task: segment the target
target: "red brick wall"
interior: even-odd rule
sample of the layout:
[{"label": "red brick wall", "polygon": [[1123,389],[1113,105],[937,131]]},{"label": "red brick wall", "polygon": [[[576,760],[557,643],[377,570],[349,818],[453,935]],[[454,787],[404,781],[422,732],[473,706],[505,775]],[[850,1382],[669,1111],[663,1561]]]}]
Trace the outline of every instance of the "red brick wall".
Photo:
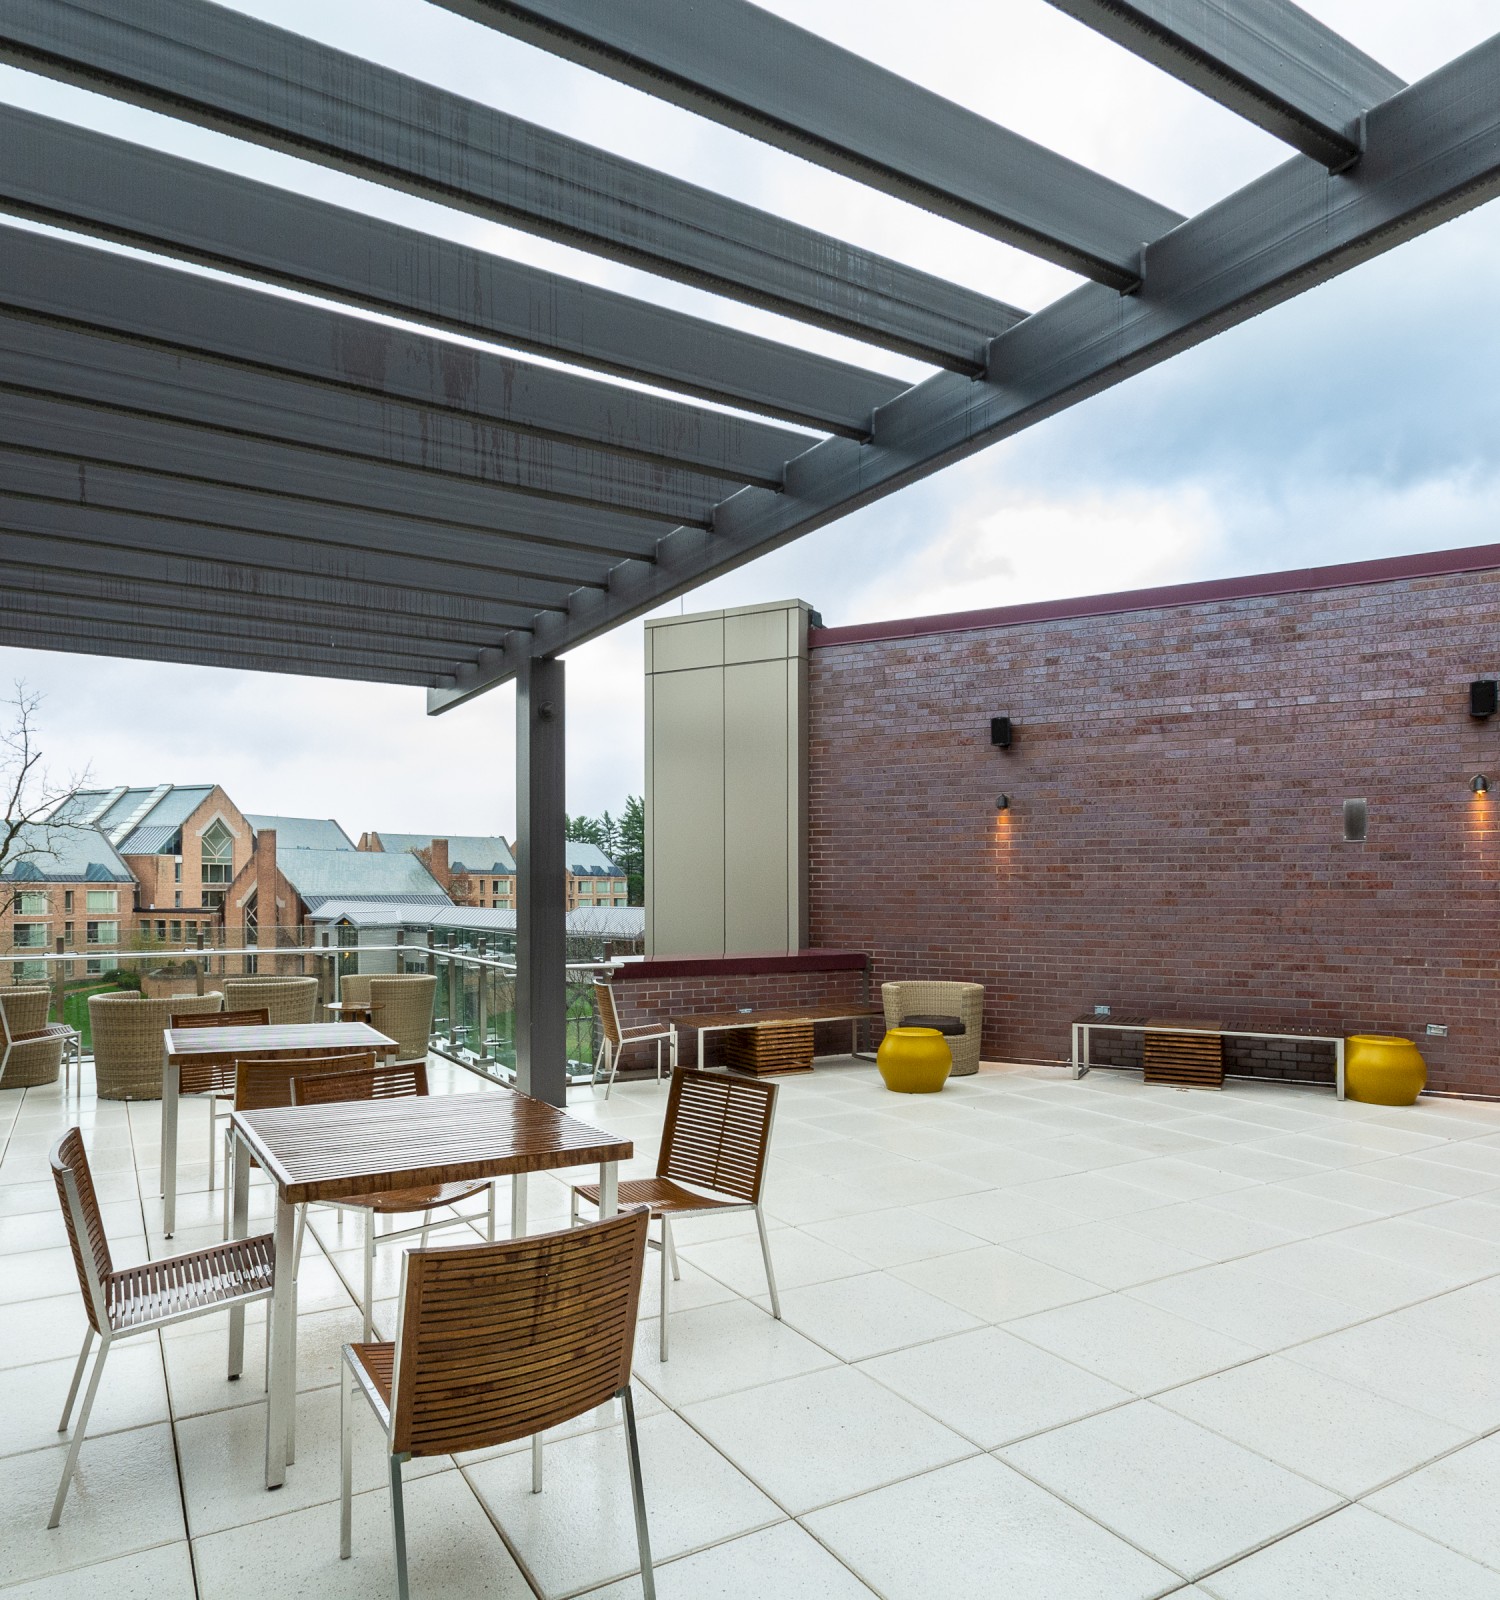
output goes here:
[{"label": "red brick wall", "polygon": [[[1232,1025],[1291,1025],[1418,1036],[1435,1089],[1500,1095],[1500,990],[1496,970],[1500,717],[1477,723],[1466,714],[1469,679],[1500,676],[1500,572],[1484,571],[876,641],[827,643],[811,657],[811,943],[872,952],[876,978],[943,977],[986,984],[985,1058],[1053,1061],[1067,1055],[1069,1018],[1091,1007],[1218,1017]],[[1369,799],[1369,840],[1343,843],[1341,802]],[[1017,732],[1009,753],[989,745],[989,718],[1009,714]],[[1497,787],[1477,800],[1467,784],[1482,771]],[[1427,1022],[1447,1024],[1448,1038],[1422,1037]]]},{"label": "red brick wall", "polygon": [[[780,1009],[798,1006],[817,1008],[866,1005],[864,973],[854,972],[748,974],[632,981],[626,967],[613,980],[617,1011],[623,1027],[647,1023],[665,1023],[668,1019],[728,1012],[749,1004],[760,1009]],[[850,1027],[844,1023],[817,1024],[816,1045],[817,1053],[844,1053],[849,1049]],[[651,1065],[655,1045],[644,1045],[626,1053],[625,1067]],[[685,1031],[681,1038],[681,1065],[696,1065],[697,1034]],[[708,1034],[705,1044],[705,1064],[720,1065],[722,1034]],[[871,1048],[868,1024],[862,1036],[864,1048]],[[880,1004],[877,990],[872,1004]]]}]

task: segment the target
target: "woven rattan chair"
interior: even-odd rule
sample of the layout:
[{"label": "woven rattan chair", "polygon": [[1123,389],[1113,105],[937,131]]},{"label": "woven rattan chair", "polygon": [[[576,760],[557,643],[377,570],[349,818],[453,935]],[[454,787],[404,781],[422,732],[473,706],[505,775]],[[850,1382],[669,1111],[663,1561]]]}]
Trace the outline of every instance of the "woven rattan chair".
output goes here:
[{"label": "woven rattan chair", "polygon": [[79,1057],[81,1090],[81,1048],[78,1033],[68,1025],[48,1023],[52,991],[45,985],[0,989],[0,1089],[34,1087],[55,1082],[65,1061],[69,1064],[64,1086],[65,1099],[71,1087],[71,1067]]},{"label": "woven rattan chair", "polygon": [[52,1148],[51,1163],[89,1324],[63,1409],[59,1432],[66,1432],[94,1339],[100,1340],[49,1521],[49,1528],[58,1527],[109,1349],[115,1339],[153,1332],[166,1325],[270,1297],[274,1286],[274,1243],[271,1235],[262,1235],[121,1269],[114,1269],[81,1135],[74,1127]]},{"label": "woven rattan chair", "polygon": [[[212,1096],[208,1128],[208,1189],[210,1193],[216,1187],[216,1149],[221,1125],[231,1115],[234,1090],[233,1064],[208,1064],[188,1059],[179,1068],[179,1094],[207,1094]],[[256,1010],[210,1012],[197,1014],[174,1012],[169,1019],[169,1027],[178,1031],[199,1028],[265,1026],[269,1025],[269,1013],[264,1007]]]},{"label": "woven rattan chair", "polygon": [[983,986],[976,983],[929,981],[888,982],[881,986],[886,1027],[937,1025],[940,1020],[951,1024],[954,1019],[963,1026],[961,1032],[945,1030],[952,1057],[952,1076],[975,1075],[979,1066],[983,1017]]},{"label": "woven rattan chair", "polygon": [[605,1099],[609,1098],[624,1049],[635,1044],[656,1042],[656,1072],[658,1083],[662,1076],[662,1042],[668,1042],[671,1066],[674,1072],[677,1064],[675,1031],[652,1023],[621,1027],[612,988],[608,983],[596,980],[593,987],[601,1025],[602,1042],[594,1065],[593,1082],[597,1085],[602,1067],[606,1075]]},{"label": "woven rattan chair", "polygon": [[223,997],[217,991],[202,995],[181,995],[163,999],[147,999],[131,994],[89,996],[88,1003],[97,1092],[101,1099],[160,1099],[163,1067],[163,1034],[174,1014],[197,1014],[220,1011]]},{"label": "woven rattan chair", "polygon": [[[232,1071],[234,1111],[290,1107],[293,1103],[293,1082],[300,1077],[309,1078],[321,1072],[347,1070],[373,1066],[375,1058],[372,1052],[331,1049],[312,1051],[295,1058],[264,1060],[250,1058],[236,1059]],[[223,1132],[225,1172],[223,1207],[223,1235],[228,1239],[233,1186],[230,1180],[233,1132],[232,1124],[226,1124]]]},{"label": "woven rattan chair", "polygon": [[644,1595],[654,1600],[655,1588],[630,1376],[648,1218],[637,1210],[583,1228],[484,1245],[407,1253],[403,1267],[397,1335],[394,1343],[345,1345],[342,1376],[340,1557],[350,1558],[352,1494],[351,1403],[356,1382],[387,1436],[398,1600],[409,1600],[401,1466],[410,1459],[500,1446],[529,1436],[533,1442],[533,1491],[541,1491],[541,1433],[615,1399],[622,1407]]},{"label": "woven rattan chair", "polygon": [[224,1003],[227,1010],[267,1009],[271,1026],[310,1024],[316,1020],[319,984],[317,977],[291,977],[252,976],[224,979]]},{"label": "woven rattan chair", "polygon": [[[661,1239],[650,1243],[662,1253],[659,1348],[661,1361],[668,1360],[669,1278],[681,1278],[672,1236],[672,1217],[740,1210],[753,1210],[759,1235],[773,1316],[779,1319],[781,1312],[761,1200],[777,1090],[775,1084],[724,1073],[677,1069],[672,1076],[655,1178],[622,1181],[618,1187],[619,1205],[645,1207],[661,1224]],[[599,1205],[598,1185],[578,1185],[572,1189],[572,1219],[577,1225],[580,1199]]]},{"label": "woven rattan chair", "polygon": [[[373,1338],[374,1265],[377,1243],[391,1243],[420,1235],[421,1248],[425,1248],[431,1228],[467,1224],[476,1219],[458,1213],[433,1221],[433,1210],[452,1207],[481,1193],[487,1193],[487,1236],[495,1238],[495,1186],[489,1179],[364,1193],[340,1199],[333,1207],[341,1215],[347,1210],[362,1214],[364,1224],[363,1316],[365,1340]],[[300,1105],[425,1096],[428,1092],[426,1061],[382,1066],[370,1055],[363,1065],[297,1077],[292,1084],[293,1103]],[[393,1230],[377,1236],[377,1219],[414,1215],[420,1211],[424,1216],[422,1227]],[[298,1236],[298,1260],[307,1210],[304,1206]]]},{"label": "woven rattan chair", "polygon": [[372,978],[369,983],[370,1025],[398,1043],[396,1059],[400,1063],[426,1062],[431,1034],[437,987],[436,976],[417,974]]}]

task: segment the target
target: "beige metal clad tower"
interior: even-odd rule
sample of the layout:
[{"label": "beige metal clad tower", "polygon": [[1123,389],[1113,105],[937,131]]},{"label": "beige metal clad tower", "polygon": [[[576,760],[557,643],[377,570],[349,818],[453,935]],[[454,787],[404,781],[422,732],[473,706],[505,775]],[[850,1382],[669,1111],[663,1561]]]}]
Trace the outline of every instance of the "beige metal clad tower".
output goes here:
[{"label": "beige metal clad tower", "polygon": [[807,943],[807,798],[808,604],[788,601],[646,622],[646,776],[647,952],[652,955],[707,955],[797,951]]}]

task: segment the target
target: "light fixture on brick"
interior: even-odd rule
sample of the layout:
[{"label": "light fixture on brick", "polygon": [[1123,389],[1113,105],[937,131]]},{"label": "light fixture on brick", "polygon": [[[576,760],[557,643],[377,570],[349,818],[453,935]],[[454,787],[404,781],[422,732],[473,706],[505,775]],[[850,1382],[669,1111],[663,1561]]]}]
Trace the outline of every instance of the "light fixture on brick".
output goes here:
[{"label": "light fixture on brick", "polygon": [[1469,705],[1470,715],[1477,719],[1486,719],[1500,709],[1500,684],[1495,680],[1474,680],[1469,687]]},{"label": "light fixture on brick", "polygon": [[1478,774],[1472,778],[1469,786],[1472,792],[1477,796],[1486,794],[1489,789],[1489,781],[1486,775]]},{"label": "light fixture on brick", "polygon": [[1013,741],[1013,728],[1011,719],[1007,716],[997,716],[991,718],[990,724],[992,745],[1001,749],[1010,749]]},{"label": "light fixture on brick", "polygon": [[1002,812],[1007,811],[1010,807],[1010,798],[1008,794],[1002,793],[997,796],[996,803],[996,808],[997,812]]}]

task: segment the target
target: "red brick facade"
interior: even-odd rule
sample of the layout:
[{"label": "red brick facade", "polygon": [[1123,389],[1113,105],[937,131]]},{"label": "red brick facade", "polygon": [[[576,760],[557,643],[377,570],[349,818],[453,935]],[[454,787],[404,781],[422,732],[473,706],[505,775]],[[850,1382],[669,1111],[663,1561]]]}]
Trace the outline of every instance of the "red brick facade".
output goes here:
[{"label": "red brick facade", "polygon": [[[1219,1017],[1229,1024],[1394,1032],[1420,1039],[1434,1089],[1500,1095],[1500,998],[1495,949],[1500,869],[1500,716],[1483,723],[1468,716],[1468,681],[1500,676],[1500,550],[1438,557],[1312,575],[1327,588],[1273,578],[1186,592],[1084,603],[1013,621],[971,617],[815,634],[811,663],[811,943],[872,952],[875,976],[971,979],[986,984],[985,1058],[1047,1061],[1067,1055],[1070,1017],[1099,1003],[1125,1010]],[[1368,840],[1343,842],[1342,801],[1369,800]],[[990,718],[1013,719],[1013,748],[991,746]],[[1479,772],[1496,786],[1483,798],[1468,787]],[[1447,1038],[1424,1037],[1428,1022],[1447,1025]]]}]

